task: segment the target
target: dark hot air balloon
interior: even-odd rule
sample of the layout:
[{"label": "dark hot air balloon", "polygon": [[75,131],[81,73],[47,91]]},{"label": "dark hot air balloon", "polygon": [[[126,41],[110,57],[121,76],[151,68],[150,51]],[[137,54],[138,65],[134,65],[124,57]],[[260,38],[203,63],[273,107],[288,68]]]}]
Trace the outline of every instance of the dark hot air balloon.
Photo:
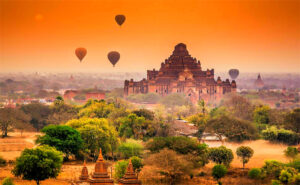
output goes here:
[{"label": "dark hot air balloon", "polygon": [[81,62],[83,58],[84,58],[87,53],[87,50],[84,48],[77,48],[75,51],[76,56],[77,56],[80,61]]},{"label": "dark hot air balloon", "polygon": [[115,18],[115,22],[116,20],[117,24],[121,26],[125,21],[126,17],[123,15],[116,15]]},{"label": "dark hot air balloon", "polygon": [[108,53],[108,58],[111,63],[111,65],[112,63],[114,67],[115,65],[118,61],[120,58],[120,54],[116,51],[112,51]]},{"label": "dark hot air balloon", "polygon": [[239,73],[239,70],[237,69],[230,69],[229,72],[229,74],[232,80],[234,80],[238,77]]}]

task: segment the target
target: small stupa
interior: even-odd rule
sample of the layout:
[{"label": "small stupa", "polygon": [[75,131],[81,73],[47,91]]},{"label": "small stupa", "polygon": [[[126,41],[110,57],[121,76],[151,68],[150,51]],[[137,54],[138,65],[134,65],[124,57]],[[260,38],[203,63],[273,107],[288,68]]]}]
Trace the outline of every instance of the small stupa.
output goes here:
[{"label": "small stupa", "polygon": [[264,83],[262,79],[260,73],[254,83],[254,86],[258,89],[262,89],[264,87]]},{"label": "small stupa", "polygon": [[100,149],[99,155],[95,166],[95,170],[93,174],[91,179],[89,179],[90,185],[113,185],[114,183],[112,179],[110,178],[108,174],[106,165],[102,155],[102,150]]},{"label": "small stupa", "polygon": [[83,166],[80,177],[79,178],[80,181],[88,181],[89,177],[88,172],[88,170],[86,166],[86,162],[85,160]]},{"label": "small stupa", "polygon": [[119,181],[119,185],[140,185],[142,184],[140,180],[138,180],[138,178],[135,173],[133,169],[133,166],[131,160],[130,160],[128,165],[127,170],[124,176]]}]

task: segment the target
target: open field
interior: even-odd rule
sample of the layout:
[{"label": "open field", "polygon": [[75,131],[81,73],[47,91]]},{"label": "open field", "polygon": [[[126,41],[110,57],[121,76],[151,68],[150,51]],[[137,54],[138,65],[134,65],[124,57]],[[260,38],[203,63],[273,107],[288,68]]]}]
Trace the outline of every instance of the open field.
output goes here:
[{"label": "open field", "polygon": [[[288,160],[284,156],[283,152],[286,148],[286,145],[276,144],[272,144],[266,141],[262,140],[258,140],[256,141],[252,141],[241,143],[224,143],[225,146],[233,150],[234,154],[237,147],[244,145],[249,146],[254,149],[254,155],[246,166],[247,168],[260,167],[264,164],[264,160],[273,159],[285,162]],[[39,133],[35,132],[25,132],[22,136],[18,133],[11,133],[9,137],[4,139],[0,139],[0,155],[4,157],[7,160],[13,160],[21,154],[21,151],[25,148],[30,148],[34,147],[34,141]],[[57,179],[51,179],[44,181],[42,181],[41,185],[64,185],[71,184],[71,181],[78,180],[81,170],[82,165],[81,162],[69,162],[71,163],[64,164],[61,172]],[[241,172],[241,167],[242,165],[236,154],[231,166],[231,173],[222,180],[223,184],[233,185],[244,184],[242,185],[253,184],[268,184],[265,182],[261,182],[255,181],[248,179],[245,172]],[[197,170],[196,174],[202,171],[208,174],[202,177],[194,178],[193,182],[189,183],[191,185],[199,184],[212,185],[216,185],[210,174],[211,172],[212,162],[205,167],[201,169]],[[13,166],[7,166],[0,169],[0,180],[6,177],[14,177],[10,172]],[[17,185],[33,185],[36,183],[33,181],[28,181],[22,180],[18,178],[14,178]],[[140,175],[141,178],[146,177],[151,173],[151,169],[147,169],[146,166],[142,171]],[[94,163],[88,163],[87,165],[90,175],[94,170]],[[219,146],[222,144],[218,142],[210,142],[207,143],[210,147]],[[146,182],[142,185],[152,185],[153,183],[148,183]],[[180,183],[177,185],[187,185],[186,181],[185,183],[181,184]],[[155,183],[158,185],[161,183]]]}]

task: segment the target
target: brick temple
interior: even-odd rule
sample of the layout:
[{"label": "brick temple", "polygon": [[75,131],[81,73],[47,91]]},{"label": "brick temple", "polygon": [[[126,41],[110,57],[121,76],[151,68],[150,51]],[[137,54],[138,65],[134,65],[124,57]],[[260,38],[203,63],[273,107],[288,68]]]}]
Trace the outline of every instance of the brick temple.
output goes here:
[{"label": "brick temple", "polygon": [[140,81],[125,80],[124,89],[124,95],[127,96],[132,94],[145,93],[156,93],[162,96],[167,95],[171,93],[182,93],[186,95],[194,103],[201,99],[205,100],[206,102],[211,101],[217,101],[225,94],[233,92],[236,92],[236,82],[233,80],[231,83],[228,78],[223,82],[219,76],[216,81],[214,78],[214,69],[208,70],[202,70],[200,61],[195,58],[191,57],[187,49],[185,44],[181,43],[176,45],[172,55],[163,62],[159,70],[147,70],[147,78]]}]

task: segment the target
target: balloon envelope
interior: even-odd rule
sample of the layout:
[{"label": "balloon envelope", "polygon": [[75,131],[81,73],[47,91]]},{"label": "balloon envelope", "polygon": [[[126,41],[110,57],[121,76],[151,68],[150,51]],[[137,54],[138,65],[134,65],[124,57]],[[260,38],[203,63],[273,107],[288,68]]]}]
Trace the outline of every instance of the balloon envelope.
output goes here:
[{"label": "balloon envelope", "polygon": [[116,15],[115,18],[115,22],[116,20],[117,24],[121,26],[125,21],[126,17],[123,15]]},{"label": "balloon envelope", "polygon": [[77,48],[75,51],[76,56],[77,56],[80,61],[80,63],[85,56],[86,56],[87,52],[88,51],[84,48]]},{"label": "balloon envelope", "polygon": [[229,72],[230,77],[234,80],[238,77],[239,73],[239,70],[237,69],[230,69]]},{"label": "balloon envelope", "polygon": [[116,51],[112,51],[108,53],[108,57],[109,61],[113,64],[114,67],[115,65],[118,61],[120,58],[120,54]]}]

